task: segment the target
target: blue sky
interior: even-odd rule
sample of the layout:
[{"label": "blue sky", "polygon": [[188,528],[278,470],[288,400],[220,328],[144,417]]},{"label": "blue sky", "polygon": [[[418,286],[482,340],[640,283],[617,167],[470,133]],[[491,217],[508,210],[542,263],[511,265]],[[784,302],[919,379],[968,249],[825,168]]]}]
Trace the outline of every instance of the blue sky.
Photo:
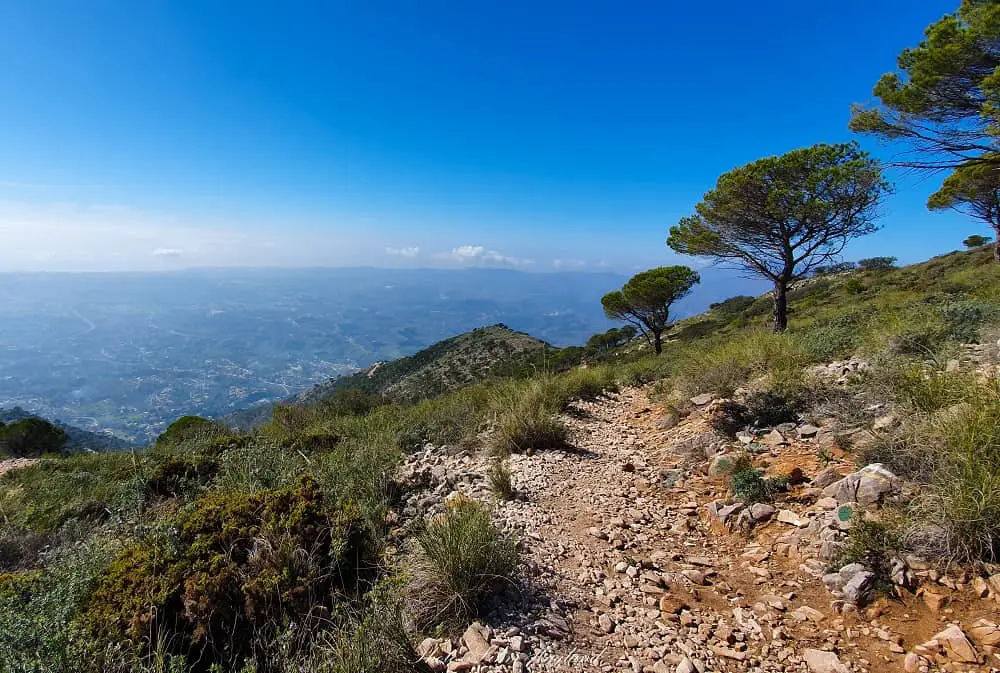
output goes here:
[{"label": "blue sky", "polygon": [[[0,5],[0,266],[10,269],[144,269],[240,265],[510,266],[539,271],[567,268],[631,270],[680,261],[663,243],[668,227],[689,212],[720,173],[756,158],[821,141],[846,141],[850,103],[867,101],[878,75],[893,68],[898,51],[919,41],[924,27],[958,5],[957,0],[847,0],[830,4],[785,0],[692,2],[274,2],[91,2],[42,0]],[[928,213],[923,205],[941,177],[895,176],[898,192],[885,206],[884,231],[853,245],[849,257],[889,254],[908,262],[956,248],[964,236],[984,228],[958,215]],[[896,150],[864,140],[865,147],[888,159]]]}]

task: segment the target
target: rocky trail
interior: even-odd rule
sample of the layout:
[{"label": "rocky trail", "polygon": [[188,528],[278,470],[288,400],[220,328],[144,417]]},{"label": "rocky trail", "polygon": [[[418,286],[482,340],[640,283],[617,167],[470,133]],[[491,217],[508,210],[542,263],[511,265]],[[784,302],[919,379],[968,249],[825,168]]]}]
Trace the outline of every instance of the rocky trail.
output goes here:
[{"label": "rocky trail", "polygon": [[[895,592],[889,596],[874,594],[871,575],[863,566],[830,568],[852,519],[891,497],[901,484],[877,465],[857,471],[836,445],[829,427],[804,424],[730,442],[711,431],[706,418],[715,403],[709,395],[693,399],[692,413],[682,419],[649,400],[644,390],[630,389],[597,401],[577,403],[567,416],[573,449],[512,456],[511,467],[519,497],[496,506],[496,520],[519,535],[526,559],[525,579],[459,638],[427,638],[418,649],[432,669],[446,671],[630,671],[636,673],[705,673],[709,671],[808,671],[815,673],[862,671],[1000,670],[999,644],[1000,576],[943,575],[917,558],[900,559],[894,569]],[[409,515],[432,512],[457,494],[493,502],[486,479],[489,457],[430,446],[407,462],[403,476],[421,475],[430,486],[411,495],[405,507]],[[753,443],[756,464],[770,474],[792,475],[793,486],[772,504],[746,506],[733,501],[718,468],[743,445]]]}]

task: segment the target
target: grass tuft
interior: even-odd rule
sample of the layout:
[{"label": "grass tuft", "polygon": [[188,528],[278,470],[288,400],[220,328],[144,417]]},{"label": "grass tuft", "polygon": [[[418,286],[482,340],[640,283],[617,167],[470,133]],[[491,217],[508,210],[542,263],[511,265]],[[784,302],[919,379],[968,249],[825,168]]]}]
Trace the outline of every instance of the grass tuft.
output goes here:
[{"label": "grass tuft", "polygon": [[477,614],[488,597],[499,588],[513,583],[519,560],[515,539],[492,524],[488,508],[470,500],[461,498],[450,503],[443,515],[430,521],[417,535],[418,549],[413,563],[411,580],[407,592],[407,608],[419,629],[428,630],[440,625],[457,626]]}]

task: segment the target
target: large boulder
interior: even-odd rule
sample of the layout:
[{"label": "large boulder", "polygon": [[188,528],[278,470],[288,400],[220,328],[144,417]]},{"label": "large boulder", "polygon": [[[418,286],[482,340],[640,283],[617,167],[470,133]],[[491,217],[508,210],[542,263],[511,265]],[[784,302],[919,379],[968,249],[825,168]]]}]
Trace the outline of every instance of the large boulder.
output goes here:
[{"label": "large boulder", "polygon": [[873,463],[831,484],[824,489],[824,495],[835,498],[841,504],[845,503],[856,502],[862,505],[874,505],[879,503],[889,494],[897,490],[901,480],[883,465],[879,463]]}]

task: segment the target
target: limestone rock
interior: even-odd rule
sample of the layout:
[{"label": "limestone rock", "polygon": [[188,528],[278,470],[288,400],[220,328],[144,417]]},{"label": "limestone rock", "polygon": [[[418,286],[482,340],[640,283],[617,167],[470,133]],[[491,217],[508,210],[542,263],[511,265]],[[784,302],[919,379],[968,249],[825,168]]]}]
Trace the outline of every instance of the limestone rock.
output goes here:
[{"label": "limestone rock", "polygon": [[944,630],[935,635],[932,639],[914,648],[914,653],[931,658],[941,656],[953,662],[966,663],[978,663],[978,654],[972,644],[958,625],[952,624]]},{"label": "limestone rock", "polygon": [[856,605],[861,606],[866,603],[870,595],[871,585],[874,577],[873,573],[866,571],[856,575],[848,582],[844,586],[843,591],[845,599]]},{"label": "limestone rock", "polygon": [[840,503],[856,502],[863,505],[873,505],[879,503],[884,496],[896,490],[899,480],[894,474],[881,464],[873,463],[827,486],[823,491],[824,495],[835,498]]},{"label": "limestone rock", "polygon": [[802,657],[811,673],[850,673],[849,669],[841,662],[837,654],[833,652],[807,648],[802,651]]},{"label": "limestone rock", "polygon": [[461,638],[469,651],[464,660],[476,665],[480,664],[486,659],[490,649],[490,645],[483,632],[483,626],[478,622],[473,622],[466,630]]},{"label": "limestone rock", "polygon": [[820,488],[824,488],[835,482],[840,480],[843,476],[834,467],[827,467],[818,473],[812,480],[813,485]]},{"label": "limestone rock", "polygon": [[997,623],[989,621],[985,619],[978,619],[969,629],[968,634],[972,639],[976,643],[982,646],[993,647],[1000,647],[1000,627]]}]

